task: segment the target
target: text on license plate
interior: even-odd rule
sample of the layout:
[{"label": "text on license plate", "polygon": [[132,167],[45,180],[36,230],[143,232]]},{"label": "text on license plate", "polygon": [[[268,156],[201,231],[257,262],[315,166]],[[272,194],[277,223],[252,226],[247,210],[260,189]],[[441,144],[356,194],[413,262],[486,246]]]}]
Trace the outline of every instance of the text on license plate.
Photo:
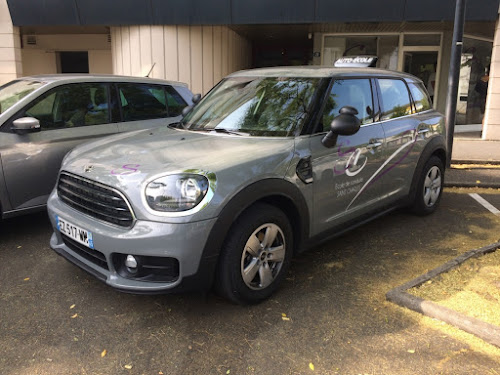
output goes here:
[{"label": "text on license plate", "polygon": [[81,228],[56,215],[57,229],[62,233],[81,244],[82,244],[94,250],[93,237],[91,232]]}]

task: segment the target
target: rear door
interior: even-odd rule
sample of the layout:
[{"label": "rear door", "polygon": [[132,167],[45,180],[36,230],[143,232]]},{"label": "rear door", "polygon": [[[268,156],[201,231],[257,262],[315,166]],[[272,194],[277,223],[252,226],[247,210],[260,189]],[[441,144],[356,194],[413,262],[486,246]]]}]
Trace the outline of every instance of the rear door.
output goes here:
[{"label": "rear door", "polygon": [[[0,148],[0,152],[6,185],[11,205],[14,210],[28,208],[46,204],[47,198],[55,184],[61,162],[65,154],[80,143],[102,136],[118,133],[118,127],[116,123],[110,123],[109,99],[109,86],[105,83],[76,83],[56,87],[32,102],[3,125],[1,129],[2,134]],[[37,118],[41,125],[41,132],[20,135],[9,130],[14,119],[27,116]]]},{"label": "rear door", "polygon": [[[373,81],[367,78],[358,79],[337,79],[333,81],[324,111],[322,115],[322,128],[318,134],[312,136],[310,143],[313,172],[313,192],[314,222],[313,235],[321,232],[355,217],[375,207],[382,193],[381,185],[373,183],[371,178],[383,164],[384,134],[381,124],[377,120],[377,105],[374,101]],[[358,117],[361,121],[361,128],[356,134],[349,136],[339,136],[336,145],[332,148],[324,147],[321,141],[329,130],[331,121],[336,117],[343,106],[353,106],[359,112]]]},{"label": "rear door", "polygon": [[409,89],[407,84],[404,80],[395,78],[381,78],[377,80],[378,84],[380,104],[382,109],[381,118],[381,123],[385,133],[386,139],[386,145],[384,153],[384,168],[381,172],[380,182],[384,187],[386,197],[391,200],[408,194],[410,184],[420,151],[418,147],[416,147],[418,138],[417,134],[420,130],[420,124],[410,97]]},{"label": "rear door", "polygon": [[118,83],[116,87],[120,105],[122,121],[118,124],[120,132],[138,130],[167,125],[171,123],[180,121],[182,110],[187,104],[179,93],[172,87],[168,85],[159,85],[136,83]]}]

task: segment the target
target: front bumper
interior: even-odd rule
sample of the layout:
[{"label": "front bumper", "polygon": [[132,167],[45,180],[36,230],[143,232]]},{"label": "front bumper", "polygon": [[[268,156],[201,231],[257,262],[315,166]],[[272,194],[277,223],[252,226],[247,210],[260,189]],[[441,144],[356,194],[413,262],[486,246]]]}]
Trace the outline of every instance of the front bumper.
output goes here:
[{"label": "front bumper", "polygon": [[[206,242],[216,220],[216,218],[192,223],[178,224],[165,223],[137,220],[132,228],[122,228],[102,222],[81,213],[66,205],[59,200],[56,193],[52,193],[48,201],[48,212],[54,231],[50,241],[51,248],[66,259],[113,287],[122,291],[141,294],[164,293],[182,290],[201,289],[210,288],[217,257],[203,257]],[[113,260],[116,253],[147,257],[175,258],[178,262],[178,276],[172,281],[164,282],[139,280],[123,276],[115,266]],[[94,250],[86,248],[82,251],[74,247],[57,229],[56,216],[67,219],[72,223],[84,229],[91,231],[93,235]]]}]

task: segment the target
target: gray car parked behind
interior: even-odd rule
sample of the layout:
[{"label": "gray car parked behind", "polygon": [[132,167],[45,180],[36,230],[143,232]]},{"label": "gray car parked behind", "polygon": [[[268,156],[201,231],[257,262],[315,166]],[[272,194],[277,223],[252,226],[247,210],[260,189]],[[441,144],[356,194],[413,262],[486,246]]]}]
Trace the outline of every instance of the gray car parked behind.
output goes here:
[{"label": "gray car parked behind", "polygon": [[179,121],[182,109],[191,104],[192,94],[185,84],[156,79],[127,77],[108,75],[65,75],[26,76],[0,87],[0,217],[8,217],[44,208],[50,192],[55,184],[59,168],[64,155],[76,145],[95,138],[117,133],[154,127],[168,124]]}]

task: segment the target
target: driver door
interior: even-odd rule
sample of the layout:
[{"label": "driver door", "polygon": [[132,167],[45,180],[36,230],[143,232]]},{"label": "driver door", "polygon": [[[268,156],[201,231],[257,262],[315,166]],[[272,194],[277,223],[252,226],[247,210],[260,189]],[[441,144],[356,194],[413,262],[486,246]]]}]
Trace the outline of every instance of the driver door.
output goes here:
[{"label": "driver door", "polygon": [[[321,133],[311,136],[311,155],[314,181],[313,185],[314,235],[358,216],[374,207],[380,198],[383,191],[373,178],[383,163],[382,153],[384,149],[385,135],[381,124],[375,121],[376,113],[379,107],[374,105],[374,84],[369,78],[335,80],[332,85],[322,117],[323,128]],[[361,125],[360,129],[356,134],[349,136],[339,136],[335,146],[331,148],[326,147],[320,142],[330,129],[331,120],[339,114],[339,110],[345,106],[351,106],[357,109]]]}]

